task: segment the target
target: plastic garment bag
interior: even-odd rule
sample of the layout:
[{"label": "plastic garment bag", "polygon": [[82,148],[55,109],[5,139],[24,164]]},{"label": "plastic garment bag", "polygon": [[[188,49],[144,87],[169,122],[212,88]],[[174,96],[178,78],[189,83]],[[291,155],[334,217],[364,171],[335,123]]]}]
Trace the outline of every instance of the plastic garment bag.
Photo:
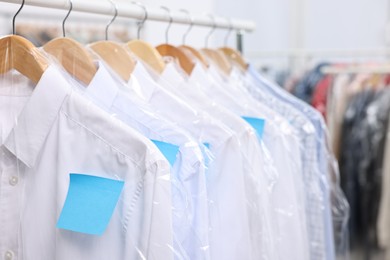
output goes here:
[{"label": "plastic garment bag", "polygon": [[214,156],[214,160],[209,166],[207,183],[209,203],[210,221],[210,251],[212,259],[234,259],[239,258],[254,259],[252,246],[250,242],[251,231],[248,216],[248,202],[253,201],[247,198],[245,187],[245,170],[238,140],[234,132],[218,120],[212,117],[203,111],[200,111],[190,106],[175,95],[166,90],[155,82],[145,67],[139,62],[133,72],[139,82],[143,87],[142,90],[146,99],[157,111],[187,130],[202,143],[206,143]]},{"label": "plastic garment bag", "polygon": [[386,250],[386,254],[387,260],[390,256],[390,242],[388,228],[390,225],[390,190],[389,186],[390,182],[390,160],[387,159],[390,158],[390,133],[389,135],[390,127],[390,112],[387,121],[388,121],[386,138],[385,145],[383,167],[381,193],[380,205],[379,212],[377,228],[379,246]]},{"label": "plastic garment bag", "polygon": [[[343,187],[350,202],[351,208],[351,234],[355,239],[351,242],[364,242],[367,249],[371,249],[377,239],[377,222],[379,209],[381,202],[381,192],[386,193],[386,190],[381,191],[382,183],[386,178],[383,169],[383,165],[388,120],[390,93],[388,89],[376,91],[372,89],[368,89],[359,93],[354,96],[348,106],[345,114],[343,127],[342,146],[340,166]],[[385,231],[379,230],[380,239]]]},{"label": "plastic garment bag", "polygon": [[[261,198],[259,203],[261,211],[260,226],[264,224],[263,230],[268,230],[268,235],[263,231],[263,235],[256,239],[263,245],[261,255],[270,259],[282,259],[288,256],[292,256],[303,259],[307,258],[307,240],[304,236],[295,243],[286,243],[289,239],[287,234],[295,234],[295,236],[300,236],[300,234],[306,234],[303,207],[299,208],[303,202],[299,202],[298,193],[302,189],[295,185],[295,181],[299,183],[299,178],[294,178],[290,169],[295,169],[298,173],[297,165],[291,165],[283,170],[282,167],[289,164],[295,164],[294,160],[284,157],[283,163],[279,160],[277,165],[275,165],[276,154],[280,159],[289,152],[279,141],[282,137],[272,137],[279,129],[272,129],[274,121],[266,122],[265,130],[263,135],[252,135],[251,144],[245,143],[244,139],[241,146],[245,147],[258,146],[246,155],[253,159],[248,163],[252,165],[253,179],[257,180],[259,189],[266,192],[258,194]],[[177,93],[188,102],[206,110],[209,113],[217,118],[224,119],[230,127],[238,132],[243,130],[238,130],[241,124],[234,126],[226,111],[229,107],[236,114],[240,115],[265,116],[265,113],[253,112],[248,112],[257,105],[246,102],[240,104],[246,104],[244,108],[233,110],[229,99],[218,101],[216,97],[222,98],[222,93],[214,94],[202,92],[202,88],[210,90],[215,90],[220,87],[214,85],[212,78],[207,78],[207,75],[199,65],[195,67],[188,81],[184,80],[178,80],[180,75],[174,71],[171,63],[162,74],[160,81],[167,88],[170,86],[162,81],[169,81],[176,85]],[[273,146],[271,154],[264,143]],[[260,162],[260,168],[255,168],[256,162]],[[224,91],[229,93],[229,89],[225,87]],[[281,171],[284,173],[283,177],[279,176]],[[248,179],[248,183],[253,183],[253,180]],[[299,149],[298,151],[295,155],[299,156]],[[223,103],[225,107],[218,104]],[[213,97],[212,101],[209,97]]]},{"label": "plastic garment bag", "polygon": [[67,80],[55,65],[49,65],[36,85],[14,70],[0,76],[0,123],[1,135],[0,158],[0,174],[2,181],[0,188],[1,213],[0,251],[3,256],[25,260],[30,259],[132,259],[138,258],[159,259],[174,259],[174,254],[171,249],[173,244],[172,223],[172,212],[165,209],[172,207],[170,172],[169,163],[160,151],[151,141],[112,117],[72,90]]},{"label": "plastic garment bag", "polygon": [[[250,219],[251,233],[251,241],[253,245],[255,258],[258,259],[276,259],[276,252],[274,249],[275,241],[270,223],[272,218],[271,214],[272,210],[269,205],[271,203],[269,191],[274,185],[277,177],[277,173],[273,167],[266,167],[265,161],[270,160],[269,155],[264,153],[265,152],[258,139],[258,136],[253,128],[241,118],[222,106],[212,100],[201,90],[197,84],[210,84],[200,79],[196,79],[191,82],[186,80],[175,67],[171,62],[158,80],[166,88],[176,92],[178,96],[196,108],[207,112],[227,125],[236,133],[240,142],[240,148],[245,164],[245,171],[246,191],[248,198],[251,198],[248,214]],[[194,69],[192,75],[199,69],[199,63]],[[273,162],[268,162],[269,166]]]},{"label": "plastic garment bag", "polygon": [[[315,147],[317,158],[317,168],[320,173],[318,180],[321,184],[320,188],[325,200],[324,201],[325,208],[323,212],[325,227],[325,240],[323,240],[325,244],[324,252],[328,258],[334,258],[335,252],[340,256],[348,257],[348,230],[346,225],[348,221],[349,213],[349,206],[339,186],[339,177],[337,164],[332,154],[329,150],[327,131],[323,120],[319,114],[312,108],[285,92],[273,83],[263,78],[250,66],[247,76],[255,83],[247,86],[253,95],[265,102],[269,102],[271,106],[275,102],[275,109],[279,109],[279,111],[287,117],[291,117],[291,123],[301,130],[302,142],[311,147]],[[316,243],[312,243],[312,253],[314,253],[322,248],[317,247]],[[313,125],[315,128],[315,136],[306,131],[308,131]],[[302,124],[298,124],[293,116],[303,119]],[[337,247],[334,251],[333,237],[337,238]],[[307,157],[303,162],[306,163],[310,162]],[[330,226],[333,219],[333,230]],[[313,223],[312,228],[318,225]],[[330,211],[333,215],[330,219]],[[302,113],[306,116],[301,118]],[[330,199],[332,204],[329,206]],[[299,109],[298,114],[296,109]],[[285,107],[283,110],[283,103]]]},{"label": "plastic garment bag", "polygon": [[[206,168],[204,154],[208,163],[212,162],[212,156],[206,147],[201,148],[195,140],[185,131],[157,114],[147,103],[142,100],[118,78],[114,78],[113,72],[109,71],[103,62],[98,62],[99,67],[94,77],[88,86],[84,86],[73,80],[73,85],[89,100],[96,104],[117,119],[137,130],[156,144],[170,162],[172,169],[171,173],[172,195],[173,235],[174,242],[172,249],[176,259],[209,259],[208,244],[208,209],[205,176]],[[137,86],[136,78],[132,77],[131,81],[135,90],[143,86]]]},{"label": "plastic garment bag", "polygon": [[384,157],[388,120],[388,116],[390,113],[390,92],[388,88],[376,91],[374,100],[367,106],[367,110],[366,117],[362,118],[363,123],[360,130],[365,138],[361,140],[364,150],[364,157],[358,164],[358,175],[359,185],[362,192],[361,195],[360,205],[362,220],[364,227],[363,232],[366,234],[372,234],[367,238],[371,241],[378,241],[377,230],[377,223],[380,204],[381,192],[381,185],[383,181],[385,173],[383,167],[383,163],[387,158]]},{"label": "plastic garment bag", "polygon": [[305,203],[306,211],[308,236],[310,243],[310,256],[325,258],[324,211],[323,212],[324,196],[321,190],[320,183],[320,176],[318,162],[316,155],[316,140],[314,127],[305,116],[294,108],[287,108],[288,105],[267,94],[266,92],[256,89],[256,85],[254,84],[245,84],[242,86],[251,90],[251,94],[257,99],[276,111],[286,118],[295,129],[300,141],[301,156],[303,180],[305,184],[305,189],[304,189],[306,198]]},{"label": "plastic garment bag", "polygon": [[[223,79],[212,66],[209,70],[209,75],[213,78],[215,83],[209,87],[205,87],[204,90],[224,104],[237,114],[265,119],[264,131],[261,142],[270,155],[273,162],[274,167],[278,173],[278,177],[273,188],[272,199],[274,227],[274,233],[276,237],[279,258],[289,257],[288,255],[304,259],[308,257],[308,244],[306,228],[306,218],[304,212],[304,207],[302,183],[301,168],[299,157],[299,144],[291,128],[287,122],[271,109],[256,101],[243,89],[239,89],[239,83],[231,74],[230,78]],[[294,244],[282,242],[294,240]],[[281,228],[284,224],[289,227]],[[298,233],[299,238],[295,237]]]}]

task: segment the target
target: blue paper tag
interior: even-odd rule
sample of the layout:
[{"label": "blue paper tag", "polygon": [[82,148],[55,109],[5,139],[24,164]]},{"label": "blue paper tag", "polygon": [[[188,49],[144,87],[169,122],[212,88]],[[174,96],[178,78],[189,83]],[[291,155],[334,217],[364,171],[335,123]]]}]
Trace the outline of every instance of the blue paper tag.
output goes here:
[{"label": "blue paper tag", "polygon": [[212,154],[210,150],[210,144],[208,143],[203,143],[204,147],[201,147],[201,150],[204,158],[204,162],[207,169],[208,168],[210,164],[211,160]]},{"label": "blue paper tag", "polygon": [[263,135],[265,123],[265,119],[256,118],[248,117],[241,117],[245,120],[255,129],[259,138],[261,139]]},{"label": "blue paper tag", "polygon": [[56,227],[58,228],[94,235],[102,235],[107,227],[116,205],[124,185],[123,181],[114,180],[100,177],[82,174],[78,174],[70,173],[70,182],[67,196]]},{"label": "blue paper tag", "polygon": [[159,141],[155,140],[152,140],[152,142],[156,145],[172,166],[173,166],[176,160],[177,154],[179,151],[179,147],[175,145]]}]

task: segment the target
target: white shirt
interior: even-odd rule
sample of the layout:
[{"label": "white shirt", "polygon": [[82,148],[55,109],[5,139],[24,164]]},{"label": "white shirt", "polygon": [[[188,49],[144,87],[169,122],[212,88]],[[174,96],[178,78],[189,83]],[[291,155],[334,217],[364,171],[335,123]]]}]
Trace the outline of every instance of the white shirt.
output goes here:
[{"label": "white shirt", "polygon": [[[165,210],[171,207],[171,195],[170,172],[168,163],[154,144],[130,128],[114,119],[73,91],[55,67],[49,66],[34,89],[25,79],[7,74],[0,79],[0,127],[1,131],[0,162],[0,256],[9,259],[30,260],[109,259],[173,259],[172,244],[172,220],[171,211]],[[124,186],[105,232],[100,236],[92,235],[56,228],[56,224],[67,196],[70,173],[80,173],[124,181]]]},{"label": "white shirt", "polygon": [[[205,95],[197,84],[201,84],[206,87],[213,87],[211,83],[203,78],[201,74],[203,69],[200,64],[196,65],[190,77],[186,79],[179,73],[178,68],[172,63],[168,63],[160,78],[160,81],[164,87],[176,92],[187,103],[198,109],[206,111],[211,115],[225,123],[231,130],[235,132],[240,142],[240,149],[244,160],[245,172],[245,181],[247,197],[252,207],[248,207],[248,214],[251,227],[251,240],[254,250],[253,254],[256,259],[276,259],[275,248],[272,248],[275,242],[271,228],[269,224],[271,220],[271,211],[269,207],[270,197],[267,186],[272,186],[275,181],[272,177],[267,175],[265,164],[265,155],[254,129],[241,118],[212,100],[206,95]],[[275,172],[270,173],[275,177]]]},{"label": "white shirt", "polygon": [[207,183],[209,203],[210,221],[210,247],[211,259],[253,259],[252,251],[250,241],[251,230],[248,222],[247,209],[248,202],[245,191],[244,172],[243,160],[241,155],[239,143],[237,138],[231,130],[223,124],[206,113],[192,108],[173,94],[167,91],[155,83],[139,61],[133,72],[140,84],[145,98],[157,111],[187,130],[202,143],[209,143],[211,151],[215,157],[209,166]]},{"label": "white shirt", "polygon": [[[161,117],[152,110],[148,104],[136,98],[135,93],[132,95],[121,90],[121,84],[113,78],[105,67],[104,63],[100,62],[99,67],[90,84],[86,87],[81,86],[85,92],[86,96],[113,116],[124,122],[128,125],[136,129],[145,136],[151,139],[165,142],[179,146],[179,151],[178,156],[173,166],[171,179],[172,183],[173,206],[174,248],[176,258],[183,259],[209,259],[209,248],[208,233],[209,227],[205,167],[202,151],[196,141],[183,130]],[[136,77],[133,75],[130,81],[132,88],[140,89]],[[130,92],[127,87],[125,91]]]},{"label": "white shirt", "polygon": [[[215,67],[211,65],[208,71],[208,75],[205,75],[205,71],[200,67],[194,71],[198,80],[205,79],[199,85],[208,96],[213,97],[215,101],[225,106],[238,115],[258,118],[262,118],[266,120],[262,141],[266,156],[265,160],[269,182],[271,203],[273,216],[272,229],[275,242],[274,246],[278,259],[308,259],[309,241],[307,237],[307,233],[303,187],[302,166],[300,162],[300,158],[299,141],[295,135],[292,128],[287,121],[274,111],[253,99],[240,85],[239,79],[234,78],[236,72],[233,71],[231,78],[224,78],[220,76]],[[205,81],[210,81],[211,83],[207,85]],[[195,77],[194,73],[191,77]]]}]

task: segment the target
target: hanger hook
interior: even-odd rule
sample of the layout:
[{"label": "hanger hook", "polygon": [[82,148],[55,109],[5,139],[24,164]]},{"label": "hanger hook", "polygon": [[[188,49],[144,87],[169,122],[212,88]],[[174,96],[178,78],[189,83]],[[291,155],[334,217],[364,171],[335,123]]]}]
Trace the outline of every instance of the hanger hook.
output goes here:
[{"label": "hanger hook", "polygon": [[69,4],[69,9],[62,23],[63,38],[64,37],[66,36],[65,26],[65,23],[69,16],[73,8],[73,4],[71,0],[68,0]]},{"label": "hanger hook", "polygon": [[18,15],[24,6],[25,2],[25,0],[22,0],[22,3],[20,7],[13,17],[12,23],[13,33],[15,36],[16,32],[16,28],[15,24],[17,23],[15,23],[17,15]]},{"label": "hanger hook", "polygon": [[105,39],[107,42],[108,38],[108,30],[111,24],[114,22],[118,15],[118,10],[116,5],[112,0],[108,0],[112,5],[114,7],[115,13],[113,17],[110,21],[106,26],[105,33]]},{"label": "hanger hook", "polygon": [[139,22],[137,32],[137,39],[140,39],[140,32],[145,22],[148,18],[148,13],[146,7],[139,2],[137,2],[133,1],[132,3],[141,7],[142,9],[143,7],[144,13],[144,18]]},{"label": "hanger hook", "polygon": [[187,35],[188,35],[192,28],[194,24],[193,18],[190,14],[188,10],[184,9],[180,9],[179,11],[183,12],[188,16],[190,23],[190,25],[186,31],[183,35],[183,39],[182,40],[184,46],[185,44]]},{"label": "hanger hook", "polygon": [[228,44],[228,39],[230,35],[232,30],[233,30],[233,26],[232,22],[230,18],[227,18],[227,20],[229,24],[229,28],[227,33],[224,39],[224,45],[227,46]]},{"label": "hanger hook", "polygon": [[208,46],[208,42],[210,37],[215,30],[217,26],[216,24],[216,20],[214,16],[210,14],[208,14],[208,18],[209,16],[212,20],[213,24],[212,28],[208,34],[206,35],[205,44],[206,49]]},{"label": "hanger hook", "polygon": [[161,6],[160,8],[161,8],[167,11],[167,12],[169,16],[169,23],[165,33],[166,41],[167,44],[168,42],[168,36],[169,30],[173,21],[173,18],[171,14],[170,9],[165,6]]}]

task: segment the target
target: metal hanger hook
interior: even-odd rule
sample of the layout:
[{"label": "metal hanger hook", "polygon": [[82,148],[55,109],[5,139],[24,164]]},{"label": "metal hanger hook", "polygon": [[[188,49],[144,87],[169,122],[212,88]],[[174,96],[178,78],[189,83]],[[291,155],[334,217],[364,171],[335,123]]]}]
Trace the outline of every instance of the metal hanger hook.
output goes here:
[{"label": "metal hanger hook", "polygon": [[229,18],[227,18],[227,20],[229,24],[229,28],[227,33],[224,39],[224,45],[227,46],[228,44],[228,39],[233,29],[233,25],[231,19]]},{"label": "metal hanger hook", "polygon": [[114,22],[118,15],[118,10],[116,5],[112,0],[108,0],[112,5],[114,7],[115,13],[113,17],[110,22],[106,25],[105,34],[105,39],[107,42],[108,38],[108,30],[111,24]]},{"label": "metal hanger hook", "polygon": [[71,0],[68,0],[69,4],[69,9],[62,23],[62,27],[63,37],[67,36],[66,35],[65,27],[65,23],[67,20],[70,14],[73,9],[73,4]]},{"label": "metal hanger hook", "polygon": [[142,9],[143,7],[144,13],[144,18],[139,22],[137,32],[137,39],[140,39],[140,32],[145,22],[148,18],[148,13],[146,7],[139,2],[137,2],[133,1],[132,3],[141,7]]},{"label": "metal hanger hook", "polygon": [[165,6],[161,6],[160,8],[161,8],[167,11],[167,12],[169,16],[169,20],[168,27],[166,29],[165,35],[166,39],[166,43],[168,43],[168,38],[169,30],[173,21],[173,18],[171,14],[170,9]]},{"label": "metal hanger hook", "polygon": [[210,32],[206,35],[205,44],[206,49],[208,46],[208,42],[210,37],[215,30],[217,26],[215,17],[213,15],[209,14],[207,15],[212,19],[213,23],[212,30],[211,28]]},{"label": "metal hanger hook", "polygon": [[18,15],[24,6],[25,2],[25,0],[22,0],[21,6],[20,7],[13,17],[12,24],[13,31],[13,35],[17,34],[16,33],[16,28],[15,24],[17,23],[15,23],[17,15]]},{"label": "metal hanger hook", "polygon": [[183,45],[185,45],[187,35],[188,35],[192,28],[194,24],[193,18],[190,14],[188,10],[184,9],[180,9],[179,11],[183,12],[188,16],[190,23],[190,25],[183,35],[182,42]]}]

